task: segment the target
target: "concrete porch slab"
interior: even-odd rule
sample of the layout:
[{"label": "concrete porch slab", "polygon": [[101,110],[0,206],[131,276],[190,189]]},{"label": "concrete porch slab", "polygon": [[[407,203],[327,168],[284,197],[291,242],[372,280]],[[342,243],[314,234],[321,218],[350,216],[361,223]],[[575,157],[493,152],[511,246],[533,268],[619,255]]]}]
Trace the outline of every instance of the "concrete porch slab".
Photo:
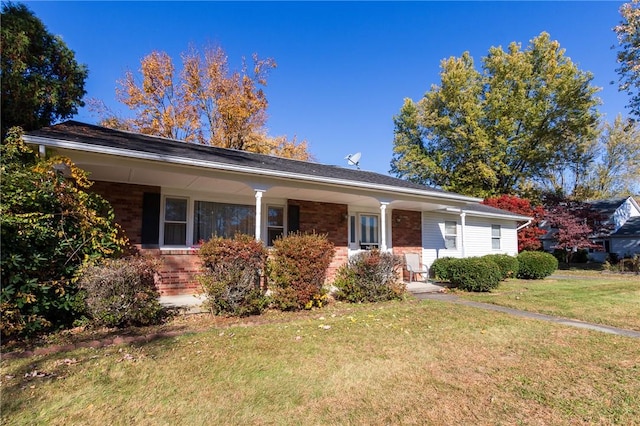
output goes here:
[{"label": "concrete porch slab", "polygon": [[430,293],[436,293],[444,291],[445,287],[430,282],[415,281],[407,283],[406,289],[413,294]]}]

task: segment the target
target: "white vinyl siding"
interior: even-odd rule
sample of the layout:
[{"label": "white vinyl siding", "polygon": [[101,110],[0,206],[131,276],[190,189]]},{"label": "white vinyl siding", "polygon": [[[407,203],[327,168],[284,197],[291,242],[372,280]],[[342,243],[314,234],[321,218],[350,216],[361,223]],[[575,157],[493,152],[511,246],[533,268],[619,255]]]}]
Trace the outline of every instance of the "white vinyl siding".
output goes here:
[{"label": "white vinyl siding", "polygon": [[[467,215],[466,219],[465,238],[465,256],[469,257],[474,256],[482,256],[487,254],[498,253],[508,254],[513,256],[517,255],[517,233],[516,228],[518,224],[514,221],[499,221],[494,218],[487,218],[475,217]],[[500,228],[500,248],[495,250],[492,246],[493,242],[493,225],[498,225]]]},{"label": "white vinyl siding", "polygon": [[[517,255],[517,222],[492,218],[475,217],[467,214],[465,219],[464,242],[465,257],[480,256],[495,253],[505,253],[513,256]],[[423,212],[422,219],[423,264],[430,266],[435,259],[443,257],[462,257],[462,248],[461,227],[459,216],[432,212]],[[456,249],[446,249],[445,244],[445,221],[457,221],[457,228],[458,244]],[[492,249],[492,225],[500,225],[500,249],[496,250]]]}]

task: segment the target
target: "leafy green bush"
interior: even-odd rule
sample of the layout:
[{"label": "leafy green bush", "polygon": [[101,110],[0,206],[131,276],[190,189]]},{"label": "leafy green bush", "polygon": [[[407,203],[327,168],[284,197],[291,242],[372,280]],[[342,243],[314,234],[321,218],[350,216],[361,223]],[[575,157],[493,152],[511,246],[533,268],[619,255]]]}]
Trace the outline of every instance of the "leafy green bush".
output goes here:
[{"label": "leafy green bush", "polygon": [[518,278],[527,279],[542,279],[552,274],[558,267],[558,261],[552,254],[540,251],[524,251],[519,254],[517,258],[519,263],[519,271],[517,275]]},{"label": "leafy green bush", "polygon": [[274,242],[269,263],[269,270],[270,288],[273,292],[272,299],[275,306],[282,310],[290,310],[309,309],[314,306],[321,304],[324,299],[324,293],[323,286],[326,278],[327,270],[333,258],[334,252],[334,246],[325,235],[301,233],[293,233],[285,237],[276,239]]},{"label": "leafy green bush", "polygon": [[443,281],[450,281],[449,267],[451,262],[457,259],[450,257],[443,257],[435,260],[432,264],[430,268],[430,274],[438,280]]},{"label": "leafy green bush", "polygon": [[402,262],[397,256],[377,250],[373,250],[359,253],[351,257],[348,262],[339,269],[333,285],[339,290],[334,294],[338,300],[346,300],[353,303],[382,301],[400,298],[405,290],[405,285],[400,281],[398,269]]},{"label": "leafy green bush", "polygon": [[[79,314],[76,310],[78,289],[73,280],[81,265],[119,254],[126,245],[126,239],[119,236],[119,227],[115,224],[113,210],[105,200],[88,190],[91,185],[85,172],[77,168],[70,160],[60,157],[42,159],[23,143],[21,130],[13,128],[0,148],[2,199],[0,206],[0,227],[1,237],[0,266],[2,270],[0,298],[0,332],[3,337],[28,337],[44,331],[71,325]],[[64,169],[67,173],[60,173],[58,169]]]},{"label": "leafy green bush", "polygon": [[492,254],[481,257],[487,259],[494,261],[499,267],[501,272],[501,280],[508,278],[516,277],[519,269],[519,263],[516,257],[505,254]]},{"label": "leafy green bush", "polygon": [[485,292],[497,287],[500,281],[502,275],[499,267],[493,260],[477,257],[469,257],[471,258],[454,259],[449,266],[450,282],[459,288],[466,291]]},{"label": "leafy green bush", "polygon": [[100,325],[111,327],[120,327],[157,324],[163,319],[163,309],[159,302],[159,294],[156,288],[154,279],[158,268],[158,260],[137,256],[132,257],[108,260],[100,264],[86,267],[81,272],[78,283],[85,296],[87,311],[94,322]]},{"label": "leafy green bush", "polygon": [[207,298],[204,304],[215,314],[228,314],[238,316],[244,316],[262,313],[268,305],[268,299],[261,285],[261,276],[265,269],[267,252],[261,242],[255,240],[252,236],[241,234],[236,234],[233,239],[215,237],[202,244],[199,252],[205,271],[199,278],[200,283]]}]

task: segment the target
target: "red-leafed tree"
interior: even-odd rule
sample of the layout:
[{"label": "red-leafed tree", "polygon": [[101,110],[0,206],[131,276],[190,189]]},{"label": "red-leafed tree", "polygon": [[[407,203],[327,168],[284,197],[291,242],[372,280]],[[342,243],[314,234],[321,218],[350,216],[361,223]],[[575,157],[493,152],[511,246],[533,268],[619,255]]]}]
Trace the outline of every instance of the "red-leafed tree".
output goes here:
[{"label": "red-leafed tree", "polygon": [[483,204],[493,207],[505,210],[521,215],[528,216],[533,218],[532,222],[527,226],[518,231],[518,251],[531,250],[539,250],[541,247],[540,237],[545,234],[544,230],[540,229],[539,225],[546,215],[544,208],[540,206],[532,206],[529,200],[506,194],[499,197],[486,198],[483,202]]},{"label": "red-leafed tree", "polygon": [[558,205],[548,210],[547,215],[547,220],[550,227],[556,230],[553,235],[557,243],[552,248],[564,251],[566,262],[571,263],[572,256],[577,250],[593,248],[601,248],[592,242],[589,237],[593,235],[593,229],[588,223],[587,219],[581,215],[579,210],[573,210],[567,206]]}]

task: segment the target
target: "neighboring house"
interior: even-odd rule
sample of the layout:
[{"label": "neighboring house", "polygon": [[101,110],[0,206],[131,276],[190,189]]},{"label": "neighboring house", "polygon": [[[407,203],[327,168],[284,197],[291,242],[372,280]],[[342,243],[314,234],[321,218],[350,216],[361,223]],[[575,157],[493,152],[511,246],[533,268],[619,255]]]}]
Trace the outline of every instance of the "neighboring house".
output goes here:
[{"label": "neighboring house", "polygon": [[91,188],[112,203],[118,221],[132,243],[145,253],[161,257],[163,262],[159,287],[162,294],[194,293],[200,291],[195,277],[201,270],[196,248],[200,242],[214,235],[231,237],[237,232],[251,234],[268,246],[280,235],[298,231],[326,234],[335,246],[335,255],[329,271],[329,280],[349,256],[366,249],[378,248],[401,256],[409,252],[419,253],[425,265],[430,265],[436,258],[445,256],[464,257],[496,253],[517,254],[517,228],[531,218],[479,204],[479,199],[428,187],[377,173],[194,144],[105,128],[72,121],[26,133],[24,139],[43,155],[53,153],[66,156],[89,173],[95,183]]},{"label": "neighboring house", "polygon": [[[590,250],[589,259],[603,263],[611,252],[620,258],[640,253],[640,204],[632,197],[612,199],[587,201],[591,211],[603,219],[596,223],[591,224],[596,230],[591,237],[592,242],[601,246],[600,250]],[[544,250],[552,252],[556,242],[553,237],[555,230],[548,230],[547,234],[541,238]]]}]

